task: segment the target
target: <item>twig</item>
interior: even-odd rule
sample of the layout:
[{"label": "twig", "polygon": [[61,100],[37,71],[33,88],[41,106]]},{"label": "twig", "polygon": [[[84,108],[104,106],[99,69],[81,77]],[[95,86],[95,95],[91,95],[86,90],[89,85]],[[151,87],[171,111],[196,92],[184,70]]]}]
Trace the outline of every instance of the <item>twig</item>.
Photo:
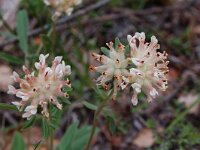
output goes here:
[{"label": "twig", "polygon": [[[106,5],[106,4],[110,2],[110,0],[102,0],[85,8],[79,10],[70,16],[65,17],[60,19],[57,23],[56,25],[59,25],[70,21],[80,16],[82,16],[91,11],[99,8]],[[45,30],[49,29],[51,25],[47,24],[42,27],[37,28],[32,31],[28,34],[28,38],[29,37],[35,36],[39,34]],[[1,49],[7,45],[14,43],[18,41],[18,38],[14,38],[12,39],[1,43],[0,46]]]}]

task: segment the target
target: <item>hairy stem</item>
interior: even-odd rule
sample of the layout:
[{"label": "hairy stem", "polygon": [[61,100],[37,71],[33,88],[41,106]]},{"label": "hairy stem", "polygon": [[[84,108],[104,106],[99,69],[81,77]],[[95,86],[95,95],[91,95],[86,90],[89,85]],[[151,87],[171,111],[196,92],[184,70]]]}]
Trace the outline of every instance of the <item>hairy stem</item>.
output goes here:
[{"label": "hairy stem", "polygon": [[93,120],[93,124],[91,133],[89,139],[88,144],[87,142],[86,149],[84,150],[89,150],[92,142],[93,136],[94,136],[97,124],[97,120],[101,112],[106,105],[107,103],[111,98],[113,94],[113,89],[112,92],[104,99],[95,112]]},{"label": "hairy stem", "polygon": [[[50,127],[50,139],[49,139],[49,150],[54,150],[54,143],[53,143],[54,142],[54,129],[52,127]],[[51,123],[52,120],[52,112],[51,111],[49,112],[49,123]],[[50,108],[51,108],[51,105]],[[50,110],[51,110],[51,109]]]}]

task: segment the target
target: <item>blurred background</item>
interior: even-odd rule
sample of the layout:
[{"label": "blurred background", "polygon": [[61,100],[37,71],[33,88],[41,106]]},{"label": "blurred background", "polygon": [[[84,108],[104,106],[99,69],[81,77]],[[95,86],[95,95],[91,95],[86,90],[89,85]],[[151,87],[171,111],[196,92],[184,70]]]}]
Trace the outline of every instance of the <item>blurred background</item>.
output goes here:
[{"label": "blurred background", "polygon": [[[95,75],[89,72],[89,65],[94,63],[90,55],[91,52],[101,53],[100,48],[108,42],[114,41],[117,36],[123,44],[127,44],[126,38],[128,34],[134,35],[135,32],[145,32],[148,41],[153,34],[157,37],[161,47],[160,51],[167,51],[169,62],[169,88],[151,103],[146,102],[143,95],[140,96],[139,104],[133,107],[130,100],[133,93],[124,90],[115,101],[110,101],[109,106],[99,119],[98,124],[98,132],[93,141],[92,150],[200,150],[200,37],[200,0],[84,0],[80,6],[76,7],[71,16],[63,15],[55,25],[57,30],[49,37],[46,36],[52,23],[51,21],[50,8],[44,5],[42,0],[0,0],[0,10],[1,14],[0,29],[0,103],[5,103],[10,104],[18,98],[7,94],[7,86],[11,84],[15,85],[10,77],[14,70],[22,74],[22,65],[25,64],[33,68],[35,61],[38,61],[38,52],[46,54],[50,53],[50,61],[55,56],[62,55],[67,64],[72,65],[72,70],[71,81],[73,90],[69,92],[70,96],[69,101],[66,102],[63,113],[59,114],[54,143],[58,143],[72,122],[78,121],[80,127],[91,125],[94,114],[92,108],[100,103],[99,97],[93,89]],[[10,150],[13,142],[13,136],[15,131],[19,131],[24,139],[28,149],[33,149],[33,145],[40,143],[39,149],[46,149],[43,140],[41,125],[41,120],[37,118],[32,128],[23,129],[22,126],[27,121],[21,118],[21,114],[15,111],[0,109],[0,149],[5,150]],[[24,21],[18,15],[21,10],[26,11],[28,18],[25,22],[26,27],[20,23]],[[82,101],[87,101],[93,105],[84,105]],[[21,35],[20,31],[26,33]]]}]

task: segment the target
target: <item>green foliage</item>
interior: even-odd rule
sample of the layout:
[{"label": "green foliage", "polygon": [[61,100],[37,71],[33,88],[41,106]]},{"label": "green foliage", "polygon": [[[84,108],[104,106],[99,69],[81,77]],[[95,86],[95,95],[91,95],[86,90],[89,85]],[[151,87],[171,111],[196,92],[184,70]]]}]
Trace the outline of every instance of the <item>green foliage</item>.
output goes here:
[{"label": "green foliage", "polygon": [[51,126],[50,126],[48,121],[44,118],[42,120],[42,133],[44,138],[47,139],[48,138],[50,134],[50,130]]},{"label": "green foliage", "polygon": [[28,41],[28,15],[26,11],[24,10],[22,10],[17,13],[16,22],[17,35],[19,40],[19,43],[21,50],[25,53],[23,54],[28,55],[28,48],[29,50]]},{"label": "green foliage", "polygon": [[34,116],[29,120],[24,123],[23,129],[25,129],[31,127],[32,127],[35,122],[36,118],[36,115]]},{"label": "green foliage", "polygon": [[46,35],[41,35],[43,46],[44,49],[47,50],[47,53],[51,52],[51,51],[53,47],[53,45],[51,39]]},{"label": "green foliage", "polygon": [[18,110],[16,107],[16,106],[3,103],[0,103],[0,109],[11,110],[19,111]]},{"label": "green foliage", "polygon": [[182,122],[178,122],[180,123],[175,125],[177,126],[174,126],[173,130],[166,133],[161,137],[157,141],[159,145],[159,149],[166,150],[171,149],[175,147],[178,147],[175,149],[180,149],[182,150],[190,148],[192,146],[197,145],[195,144],[200,144],[200,135],[197,129],[190,123],[188,123],[183,120],[180,121]]},{"label": "green foliage", "polygon": [[108,49],[105,47],[101,47],[101,52],[106,55],[109,56],[109,49]]},{"label": "green foliage", "polygon": [[14,135],[14,136],[12,140],[12,145],[11,150],[26,150],[26,146],[22,136],[19,132],[16,132]]},{"label": "green foliage", "polygon": [[17,64],[23,64],[23,61],[19,58],[16,57],[9,54],[3,53],[5,52],[0,52],[0,59],[1,59],[10,63]]},{"label": "green foliage", "polygon": [[58,97],[58,100],[63,103],[67,103],[66,104],[70,105],[71,103],[68,98],[64,97]]},{"label": "green foliage", "polygon": [[89,126],[85,126],[81,128],[78,128],[78,124],[77,122],[72,124],[68,127],[68,128],[66,132],[62,138],[59,144],[56,149],[57,150],[83,150],[88,140],[90,135],[91,127]]},{"label": "green foliage", "polygon": [[86,101],[83,102],[84,106],[85,106],[89,109],[93,110],[97,110],[97,107],[99,107]]},{"label": "green foliage", "polygon": [[57,107],[53,106],[52,108],[51,106],[51,118],[52,116],[51,121],[51,125],[50,123],[51,127],[53,127],[55,130],[57,128],[60,122],[62,115],[62,111],[60,111]]},{"label": "green foliage", "polygon": [[115,38],[114,48],[117,50],[118,50],[118,47],[120,43],[120,41],[118,37]]}]

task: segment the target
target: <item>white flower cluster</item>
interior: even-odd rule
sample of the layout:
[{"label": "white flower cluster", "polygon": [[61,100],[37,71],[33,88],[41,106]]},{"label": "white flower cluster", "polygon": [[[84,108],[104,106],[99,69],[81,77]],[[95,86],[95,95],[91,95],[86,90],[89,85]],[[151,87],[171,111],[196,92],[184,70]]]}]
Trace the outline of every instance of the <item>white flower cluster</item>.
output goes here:
[{"label": "white flower cluster", "polygon": [[138,101],[138,95],[142,90],[145,94],[149,102],[153,100],[158,94],[158,89],[165,91],[167,88],[167,80],[166,75],[169,71],[167,66],[170,61],[166,61],[167,57],[167,53],[165,51],[162,53],[156,51],[160,48],[157,38],[152,35],[150,43],[145,42],[145,33],[140,33],[136,32],[134,36],[128,35],[127,38],[130,47],[130,51],[127,57],[125,57],[125,51],[124,46],[120,43],[117,49],[113,49],[113,43],[107,44],[110,50],[109,52],[109,56],[101,55],[94,53],[92,55],[95,59],[103,64],[103,65],[97,67],[93,66],[90,66],[90,70],[92,70],[101,73],[101,76],[97,80],[105,89],[114,88],[114,94],[113,98],[115,98],[117,94],[117,91],[125,89],[129,84],[133,89],[134,93],[132,97],[132,101],[133,105],[137,105]]},{"label": "white flower cluster", "polygon": [[30,70],[24,66],[23,65],[23,70],[25,74],[25,78],[24,79],[20,78],[18,74],[15,72],[13,72],[13,77],[14,81],[19,83],[20,87],[19,89],[15,89],[13,86],[9,85],[8,95],[9,94],[14,94],[22,100],[19,103],[18,101],[12,102],[15,106],[16,105],[19,110],[24,112],[22,116],[24,118],[30,119],[31,117],[37,113],[39,105],[40,107],[41,105],[43,115],[48,118],[49,116],[48,108],[48,104],[51,103],[55,105],[58,109],[62,109],[62,104],[58,103],[57,97],[64,96],[64,97],[68,96],[68,94],[61,91],[64,86],[68,86],[70,87],[71,85],[69,80],[64,80],[63,77],[64,77],[71,74],[71,68],[69,65],[65,65],[65,61],[62,61],[62,56],[57,56],[54,60],[51,67],[46,66],[46,59],[49,55],[50,54],[45,55],[41,54],[39,57],[39,62],[36,62],[35,65],[37,72],[30,72]]},{"label": "white flower cluster", "polygon": [[62,13],[66,13],[67,15],[71,15],[72,12],[74,8],[74,6],[78,5],[82,3],[82,0],[44,0],[44,3],[48,6],[53,6],[51,7],[55,8],[55,13],[53,17],[54,19],[54,17],[58,17],[61,16]]}]

